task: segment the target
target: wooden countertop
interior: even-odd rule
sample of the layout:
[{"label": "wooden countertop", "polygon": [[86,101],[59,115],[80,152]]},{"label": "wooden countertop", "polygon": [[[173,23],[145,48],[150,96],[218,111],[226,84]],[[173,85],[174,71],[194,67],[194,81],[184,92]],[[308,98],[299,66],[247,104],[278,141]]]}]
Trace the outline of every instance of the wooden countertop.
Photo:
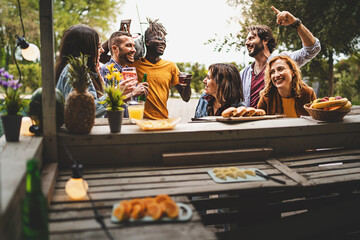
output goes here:
[{"label": "wooden countertop", "polygon": [[[114,164],[125,165],[155,163],[162,163],[163,155],[169,153],[179,153],[212,151],[221,150],[235,150],[251,148],[273,148],[273,154],[285,154],[291,152],[300,152],[310,149],[334,147],[353,147],[360,144],[360,115],[348,115],[342,122],[332,123],[319,122],[309,119],[300,118],[290,119],[289,118],[238,123],[234,124],[215,122],[179,124],[172,130],[154,131],[142,131],[137,125],[123,125],[121,133],[111,134],[108,126],[95,126],[89,135],[70,135],[64,128],[59,132],[59,136],[67,146],[73,157],[87,165],[101,165]],[[60,161],[60,167],[67,166],[71,164],[62,144],[62,141],[58,141]]]}]

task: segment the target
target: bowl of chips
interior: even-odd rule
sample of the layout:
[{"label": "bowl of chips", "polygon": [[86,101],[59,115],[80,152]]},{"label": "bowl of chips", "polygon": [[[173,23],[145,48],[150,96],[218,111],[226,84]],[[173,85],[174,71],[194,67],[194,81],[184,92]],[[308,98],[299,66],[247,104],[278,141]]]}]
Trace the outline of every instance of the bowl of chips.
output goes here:
[{"label": "bowl of chips", "polygon": [[155,120],[147,120],[145,119],[141,120],[133,119],[133,120],[141,129],[142,130],[148,131],[159,130],[169,130],[174,128],[179,121],[180,123],[181,118],[179,117],[175,118],[174,118]]}]

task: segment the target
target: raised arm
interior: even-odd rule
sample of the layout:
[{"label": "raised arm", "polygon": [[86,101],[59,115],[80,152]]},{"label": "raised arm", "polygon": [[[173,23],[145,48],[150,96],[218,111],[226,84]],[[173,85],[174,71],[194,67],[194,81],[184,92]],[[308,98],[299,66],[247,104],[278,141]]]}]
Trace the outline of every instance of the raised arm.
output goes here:
[{"label": "raised arm", "polygon": [[273,11],[277,14],[277,22],[279,25],[288,26],[293,26],[296,28],[297,32],[301,39],[304,46],[307,47],[315,45],[316,39],[310,31],[302,24],[301,20],[293,16],[290,12],[286,11],[280,11],[273,6],[272,7]]}]

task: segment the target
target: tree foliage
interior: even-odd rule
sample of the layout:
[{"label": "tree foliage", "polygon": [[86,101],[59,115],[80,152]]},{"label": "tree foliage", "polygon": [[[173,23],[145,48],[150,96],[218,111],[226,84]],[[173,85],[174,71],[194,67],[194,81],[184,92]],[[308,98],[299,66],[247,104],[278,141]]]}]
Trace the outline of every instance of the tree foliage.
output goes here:
[{"label": "tree foliage", "polygon": [[359,105],[360,103],[360,53],[357,52],[353,54],[347,59],[339,61],[335,66],[336,72],[335,76],[336,84],[336,95],[345,96],[354,104]]},{"label": "tree foliage", "polygon": [[59,46],[62,35],[65,30],[70,26],[77,24],[84,24],[94,28],[103,36],[109,29],[110,24],[108,23],[115,20],[116,14],[120,14],[121,12],[120,8],[125,1],[126,0],[58,0],[54,0],[54,27],[56,43],[56,48]]},{"label": "tree foliage", "polygon": [[[240,33],[236,35],[232,35],[233,41],[226,39],[221,43],[218,43],[218,48],[228,47],[232,44],[243,46],[246,35],[245,30],[247,26],[254,24],[262,24],[270,26],[277,40],[280,49],[286,48],[292,50],[299,49],[302,45],[301,40],[294,29],[276,24],[276,15],[271,8],[272,5],[282,11],[289,11],[296,17],[300,18],[304,24],[321,42],[322,50],[314,61],[313,60],[303,72],[313,75],[318,75],[321,85],[329,89],[328,94],[332,96],[334,83],[333,72],[334,57],[339,53],[350,54],[359,50],[360,28],[360,1],[356,0],[319,0],[315,1],[311,0],[270,0],[266,1],[258,0],[228,0],[228,5],[238,8],[240,12],[239,17],[232,18],[238,22],[241,27]],[[319,72],[324,74],[319,75]]]},{"label": "tree foliage", "polygon": [[[64,31],[69,27],[76,24],[85,24],[96,29],[103,37],[111,25],[109,22],[114,21],[117,14],[121,13],[121,7],[126,0],[54,0],[53,5],[54,26],[55,44],[55,52],[57,52],[60,44],[60,41]],[[9,69],[10,64],[14,64],[13,57],[13,52],[16,42],[16,35],[22,36],[23,34],[20,19],[19,8],[17,0],[0,0],[0,66]],[[22,17],[25,29],[25,36],[27,41],[35,44],[40,47],[39,3],[39,0],[20,0]],[[21,69],[29,70],[23,66],[31,63],[19,59],[18,61],[22,63]],[[41,79],[34,79],[40,83]],[[17,74],[15,71],[11,74]],[[30,65],[29,69],[33,69]],[[36,85],[32,84],[30,87]]]},{"label": "tree foliage", "polygon": [[328,57],[330,51],[337,54],[342,53],[349,54],[359,49],[360,25],[360,2],[357,0],[319,0],[315,1],[309,0],[270,0],[266,1],[258,0],[228,0],[228,4],[232,6],[242,8],[241,18],[236,18],[242,28],[242,36],[245,40],[245,28],[250,25],[255,24],[264,24],[270,26],[279,44],[285,46],[289,49],[297,49],[301,47],[301,41],[294,29],[276,24],[276,15],[271,8],[273,5],[281,11],[289,11],[295,16],[301,19],[304,24],[313,32],[315,36],[321,40],[322,50],[320,54],[322,56]]}]

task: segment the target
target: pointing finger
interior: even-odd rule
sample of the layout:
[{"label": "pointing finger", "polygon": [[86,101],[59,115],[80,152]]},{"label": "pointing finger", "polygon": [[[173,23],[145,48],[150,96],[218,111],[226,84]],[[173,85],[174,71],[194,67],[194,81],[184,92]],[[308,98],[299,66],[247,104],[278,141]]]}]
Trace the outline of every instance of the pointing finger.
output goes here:
[{"label": "pointing finger", "polygon": [[281,12],[273,6],[271,6],[272,10],[276,13],[279,14]]}]

